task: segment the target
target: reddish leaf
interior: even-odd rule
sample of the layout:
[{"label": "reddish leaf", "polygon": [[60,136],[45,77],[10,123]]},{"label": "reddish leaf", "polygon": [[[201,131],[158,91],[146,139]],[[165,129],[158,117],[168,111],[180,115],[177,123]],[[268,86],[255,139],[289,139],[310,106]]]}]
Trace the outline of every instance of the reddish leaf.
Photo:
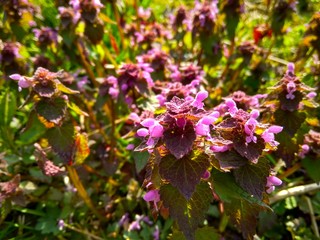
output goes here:
[{"label": "reddish leaf", "polygon": [[248,161],[244,156],[243,158],[240,154],[233,150],[228,150],[230,151],[223,152],[219,152],[214,154],[215,158],[218,159],[219,163],[221,169],[226,170],[235,169],[245,165],[249,162]]},{"label": "reddish leaf", "polygon": [[234,170],[234,174],[236,182],[245,190],[257,198],[261,200],[262,200],[262,195],[265,190],[265,188],[267,181],[267,176],[269,176],[270,166],[269,168],[268,160],[265,158],[260,158],[258,163],[256,164],[246,164],[246,165]]},{"label": "reddish leaf", "polygon": [[242,156],[246,158],[253,163],[257,163],[258,160],[261,155],[265,145],[264,142],[264,140],[260,137],[258,135],[257,139],[257,143],[252,142],[248,143],[246,141],[243,135],[240,137],[235,137],[234,140],[234,147],[237,152]]},{"label": "reddish leaf", "polygon": [[181,192],[186,199],[190,199],[190,198],[195,190],[196,185],[200,182],[201,177],[209,166],[210,165],[207,154],[201,153],[195,153],[193,152],[189,155],[185,156],[181,159],[177,159],[172,155],[168,155],[162,158],[159,167],[159,171],[161,176],[168,181]]},{"label": "reddish leaf", "polygon": [[175,125],[175,126],[169,128],[165,131],[163,135],[163,139],[169,151],[178,159],[182,158],[184,156],[189,153],[192,147],[193,143],[196,138],[196,135],[192,122],[188,121],[187,122],[184,128],[181,128]]},{"label": "reddish leaf", "polygon": [[175,220],[176,220],[180,229],[184,234],[187,240],[195,240],[195,232],[199,224],[204,220],[204,216],[208,209],[212,198],[211,190],[206,182],[202,182],[201,184],[197,185],[196,190],[190,199],[186,200],[182,194],[175,188],[169,184],[162,186],[160,190],[160,196],[163,203],[166,208],[169,208],[170,216]]}]

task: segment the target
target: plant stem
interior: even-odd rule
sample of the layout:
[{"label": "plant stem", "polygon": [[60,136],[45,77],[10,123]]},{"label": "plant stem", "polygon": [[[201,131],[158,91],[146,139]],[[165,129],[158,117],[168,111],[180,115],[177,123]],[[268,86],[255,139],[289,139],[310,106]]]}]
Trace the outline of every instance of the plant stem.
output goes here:
[{"label": "plant stem", "polygon": [[104,239],[97,236],[89,232],[85,231],[81,229],[79,229],[71,225],[64,223],[64,226],[69,229],[82,234],[90,237],[91,238],[99,240],[104,240]]},{"label": "plant stem", "polygon": [[77,189],[77,191],[86,204],[99,219],[100,221],[104,222],[105,220],[104,216],[103,216],[98,212],[93,204],[82,183],[77,172],[74,167],[66,165],[67,170],[69,174],[69,176],[72,182]]},{"label": "plant stem", "polygon": [[300,195],[320,189],[320,184],[318,183],[313,183],[311,184],[303,185],[294,187],[284,190],[282,190],[278,192],[273,196],[270,199],[270,204],[272,204],[276,202],[292,196],[295,196]]},{"label": "plant stem", "polygon": [[94,87],[98,88],[99,85],[92,70],[90,65],[86,59],[83,48],[79,42],[79,40],[77,40],[76,42],[75,40],[76,46],[77,48],[79,53],[81,62],[86,71],[94,86]]},{"label": "plant stem", "polygon": [[306,196],[304,196],[305,199],[307,203],[309,211],[310,211],[310,216],[313,230],[317,238],[319,238],[319,236],[320,238],[319,231],[315,217],[314,212],[314,211],[310,198]]}]

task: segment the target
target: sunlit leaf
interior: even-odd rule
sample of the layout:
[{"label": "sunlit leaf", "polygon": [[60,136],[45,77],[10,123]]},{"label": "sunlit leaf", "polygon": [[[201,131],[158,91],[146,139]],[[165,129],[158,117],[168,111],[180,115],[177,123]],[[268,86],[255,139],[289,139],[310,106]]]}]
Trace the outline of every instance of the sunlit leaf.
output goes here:
[{"label": "sunlit leaf", "polygon": [[90,149],[88,145],[88,140],[86,135],[84,134],[78,133],[76,136],[75,140],[74,153],[75,151],[74,160],[75,164],[82,164],[87,157],[88,157],[90,153]]},{"label": "sunlit leaf", "polygon": [[175,220],[176,220],[180,229],[184,234],[187,240],[194,240],[195,236],[195,231],[200,223],[204,220],[204,216],[207,211],[212,200],[212,196],[210,188],[206,182],[202,182],[201,184],[197,185],[196,190],[188,201],[176,188],[169,184],[161,187],[160,192],[160,196],[163,203],[165,207],[169,208],[170,216]]},{"label": "sunlit leaf", "polygon": [[180,159],[176,159],[173,155],[168,155],[162,158],[159,167],[159,171],[161,176],[168,181],[182,193],[185,198],[190,199],[190,198],[195,190],[196,185],[199,183],[202,176],[209,166],[210,164],[208,158],[209,158],[206,154],[199,152],[192,152],[191,154],[187,155]]}]

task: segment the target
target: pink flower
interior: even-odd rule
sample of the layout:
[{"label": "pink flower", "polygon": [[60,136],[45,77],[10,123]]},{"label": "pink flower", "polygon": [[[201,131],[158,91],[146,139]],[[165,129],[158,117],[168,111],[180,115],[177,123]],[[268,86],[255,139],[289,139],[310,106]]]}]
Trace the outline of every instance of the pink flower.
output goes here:
[{"label": "pink flower", "polygon": [[255,137],[254,135],[255,129],[257,124],[258,124],[257,120],[256,120],[253,118],[249,118],[249,120],[245,123],[244,127],[246,135],[247,133],[246,142],[248,143],[252,142],[256,143],[257,139],[256,135]]},{"label": "pink flower", "polygon": [[236,104],[233,99],[227,99],[225,102],[225,103],[228,108],[228,110],[231,116],[234,116],[238,110],[237,106],[236,105]]},{"label": "pink flower", "polygon": [[275,139],[275,135],[274,134],[280,133],[283,129],[283,127],[275,125],[274,125],[272,126],[271,126],[263,132],[261,136],[264,140],[266,143],[270,143],[275,146],[279,145],[279,143],[278,142],[273,139]]},{"label": "pink flower", "polygon": [[22,88],[28,88],[31,86],[32,86],[32,81],[24,77],[19,74],[11,74],[13,75],[8,76],[12,79],[16,81],[18,81],[19,88],[19,92],[20,90],[21,92]]},{"label": "pink flower", "polygon": [[275,190],[275,186],[280,186],[282,183],[282,181],[278,178],[275,176],[268,176],[267,178],[267,182],[266,186],[267,188],[266,192],[270,194],[272,192]]},{"label": "pink flower", "polygon": [[292,94],[296,91],[296,86],[294,82],[292,81],[290,81],[287,85],[287,89],[288,95],[287,93],[286,98],[291,100],[295,98],[296,97]]},{"label": "pink flower", "polygon": [[214,111],[214,112],[207,116],[205,116],[201,119],[198,122],[195,127],[195,130],[198,135],[203,136],[209,136],[210,138],[210,125],[214,123],[217,119],[219,117],[219,113],[216,111]]},{"label": "pink flower", "polygon": [[288,63],[287,68],[287,72],[285,73],[290,74],[294,75],[294,71],[295,67],[294,63],[290,62],[291,63]]},{"label": "pink flower", "polygon": [[164,131],[163,127],[159,122],[154,119],[150,118],[147,118],[141,122],[141,125],[145,127],[146,128],[141,128],[137,130],[137,135],[143,137],[145,137],[150,136],[146,144],[149,146],[153,146],[155,142],[155,139],[159,138],[163,136],[163,131]]},{"label": "pink flower", "polygon": [[154,206],[156,209],[157,210],[158,210],[157,206],[157,202],[161,201],[160,200],[160,197],[159,190],[153,189],[155,190],[150,190],[144,195],[143,199],[148,202],[153,202]]},{"label": "pink flower", "polygon": [[208,92],[206,91],[201,91],[197,93],[195,100],[191,103],[192,105],[193,106],[199,109],[202,109],[204,105],[203,101],[208,97]]}]

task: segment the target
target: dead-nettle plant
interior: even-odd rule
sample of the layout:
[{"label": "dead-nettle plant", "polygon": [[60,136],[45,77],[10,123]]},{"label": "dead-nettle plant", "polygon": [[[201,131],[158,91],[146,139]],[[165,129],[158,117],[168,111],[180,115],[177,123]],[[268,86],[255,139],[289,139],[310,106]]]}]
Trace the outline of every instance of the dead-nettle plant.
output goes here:
[{"label": "dead-nettle plant", "polygon": [[209,111],[204,108],[204,101],[208,96],[208,91],[199,91],[194,97],[190,96],[179,98],[175,96],[169,101],[165,102],[165,112],[153,118],[142,118],[136,133],[143,141],[135,150],[140,151],[148,151],[150,155],[146,170],[144,186],[148,189],[144,199],[150,203],[154,214],[161,213],[164,209],[168,209],[171,216],[177,223],[179,228],[184,234],[187,239],[194,239],[198,227],[202,225],[211,201],[219,201],[224,204],[225,210],[235,224],[239,226],[245,238],[249,239],[253,237],[257,223],[256,219],[260,211],[268,210],[268,193],[272,192],[276,186],[281,185],[282,181],[273,175],[266,154],[277,149],[278,143],[275,139],[275,135],[283,130],[283,126],[264,124],[260,121],[259,97],[252,97],[251,100],[255,99],[257,108],[247,111],[240,108],[232,97],[225,98],[223,103]]},{"label": "dead-nettle plant", "polygon": [[282,79],[274,86],[270,88],[270,92],[264,103],[265,110],[263,114],[270,122],[283,126],[283,130],[276,138],[277,141],[281,143],[276,152],[276,154],[286,162],[287,167],[290,167],[293,163],[299,151],[299,143],[301,146],[304,132],[299,132],[308,117],[312,116],[313,109],[318,107],[318,104],[315,100],[316,94],[315,89],[306,85],[295,75],[294,71],[295,65],[292,63],[288,63],[288,68]]},{"label": "dead-nettle plant", "polygon": [[42,145],[38,143],[35,144],[35,155],[39,165],[43,171],[45,175],[52,176],[61,172],[61,169],[53,164],[47,157],[47,150],[51,150],[58,155],[64,164],[82,163],[89,154],[88,144],[86,135],[82,133],[80,128],[73,123],[77,122],[72,117],[71,111],[77,114],[86,116],[87,114],[80,109],[76,104],[69,99],[68,95],[80,93],[67,87],[58,79],[63,77],[62,71],[54,73],[44,68],[39,67],[31,78],[17,74],[10,75],[11,79],[18,81],[19,91],[23,88],[31,89],[29,95],[24,104],[33,104],[29,119],[25,131],[34,125],[42,123],[47,129],[43,137],[46,141],[41,141]]}]

